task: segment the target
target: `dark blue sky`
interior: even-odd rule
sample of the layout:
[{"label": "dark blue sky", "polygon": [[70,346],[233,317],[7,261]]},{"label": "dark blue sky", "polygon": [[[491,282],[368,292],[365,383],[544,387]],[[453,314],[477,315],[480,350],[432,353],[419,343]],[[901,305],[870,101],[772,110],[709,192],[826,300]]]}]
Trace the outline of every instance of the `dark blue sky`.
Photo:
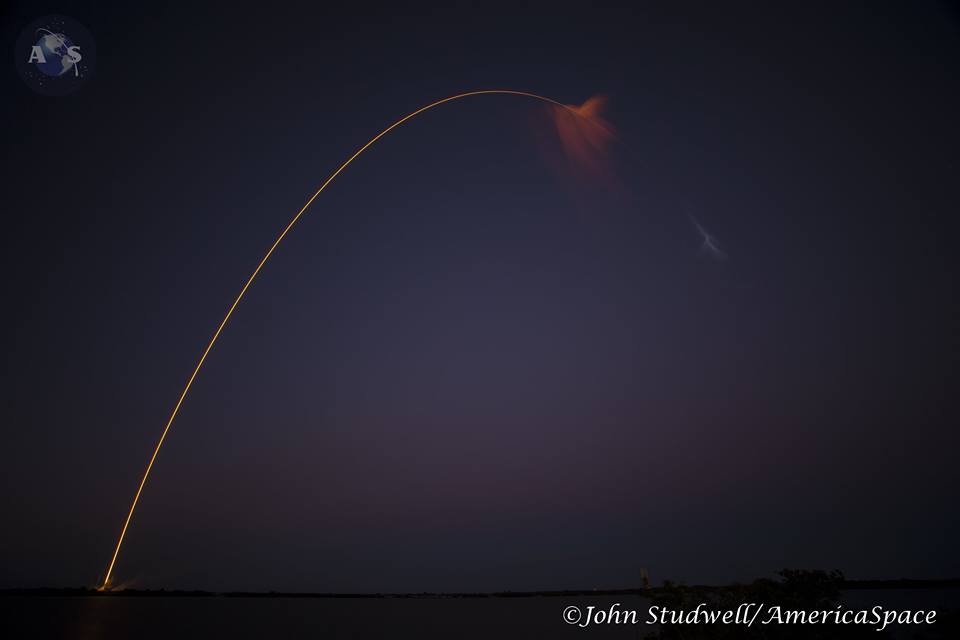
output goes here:
[{"label": "dark blue sky", "polygon": [[[56,10],[83,22],[98,41],[97,75],[76,95],[53,99],[31,93],[10,63],[0,73],[3,137],[4,383],[0,392],[0,586],[93,585],[102,574],[136,484],[180,388],[229,303],[274,237],[326,176],[359,145],[399,116],[451,92],[494,87],[530,90],[573,104],[605,92],[620,139],[611,152],[617,180],[604,183],[557,170],[561,151],[544,105],[518,97],[481,96],[439,108],[396,130],[349,168],[316,203],[261,274],[207,363],[161,453],[116,570],[116,582],[145,586],[326,591],[614,587],[635,584],[641,566],[660,579],[713,582],[755,578],[783,567],[842,568],[850,577],[946,577],[960,573],[957,509],[957,252],[960,14],[939,2],[800,5],[665,3],[624,6],[450,3],[441,8],[366,5],[342,13],[313,3],[245,9],[231,2],[203,7],[13,2],[0,11],[5,51],[29,21]],[[691,215],[719,239],[727,261],[704,255]]]}]

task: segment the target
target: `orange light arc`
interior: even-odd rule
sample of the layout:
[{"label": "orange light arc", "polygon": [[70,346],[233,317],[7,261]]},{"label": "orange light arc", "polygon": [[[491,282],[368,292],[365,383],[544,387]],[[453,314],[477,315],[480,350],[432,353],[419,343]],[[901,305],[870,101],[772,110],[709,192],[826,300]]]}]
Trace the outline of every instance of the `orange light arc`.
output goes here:
[{"label": "orange light arc", "polygon": [[505,89],[486,89],[466,92],[439,99],[408,114],[388,126],[358,149],[328,177],[287,224],[266,252],[230,306],[196,364],[177,400],[153,451],[134,496],[116,544],[103,581],[98,589],[103,590],[108,588],[121,549],[130,524],[145,485],[162,446],[175,420],[192,385],[223,330],[259,273],[282,241],[319,195],[356,159],[375,143],[391,131],[411,119],[424,112],[447,103],[473,96],[496,94],[520,96],[538,100],[566,110],[575,115],[580,116],[577,109],[548,97],[529,92]]}]

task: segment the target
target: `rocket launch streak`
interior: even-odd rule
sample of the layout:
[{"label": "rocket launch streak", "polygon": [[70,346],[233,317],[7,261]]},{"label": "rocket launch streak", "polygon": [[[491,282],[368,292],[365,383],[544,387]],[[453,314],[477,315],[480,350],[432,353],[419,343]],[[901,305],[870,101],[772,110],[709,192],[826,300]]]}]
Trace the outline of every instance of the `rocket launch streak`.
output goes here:
[{"label": "rocket launch streak", "polygon": [[547,97],[528,92],[503,89],[489,89],[466,92],[440,99],[418,109],[396,121],[368,141],[344,162],[327,178],[289,222],[269,248],[243,286],[224,316],[195,366],[174,406],[158,441],[155,446],[129,509],[100,589],[104,590],[108,588],[121,549],[131,521],[145,485],[166,437],[194,381],[223,330],[260,271],[289,232],[314,201],[338,175],[346,169],[352,162],[372,145],[398,126],[424,112],[444,104],[472,96],[499,94],[526,97],[547,103],[556,108],[557,113],[563,113],[575,118],[591,118],[593,110],[584,108],[590,104],[589,100],[584,107],[569,106]]}]

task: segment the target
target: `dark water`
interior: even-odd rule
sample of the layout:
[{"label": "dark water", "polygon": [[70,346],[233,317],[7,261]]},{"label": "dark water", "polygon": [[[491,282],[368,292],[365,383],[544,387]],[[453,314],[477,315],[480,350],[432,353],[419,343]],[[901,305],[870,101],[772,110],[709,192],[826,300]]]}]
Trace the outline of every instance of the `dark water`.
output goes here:
[{"label": "dark water", "polygon": [[17,630],[7,638],[28,638],[45,637],[90,640],[122,638],[154,639],[219,638],[243,639],[250,638],[416,638],[448,640],[482,638],[639,638],[650,629],[644,625],[579,628],[566,624],[561,616],[568,605],[608,607],[618,601],[625,608],[646,609],[645,601],[637,596],[612,598],[572,598],[552,597],[441,599],[190,598],[184,597],[117,598],[77,597],[10,597],[0,599],[4,612],[4,628]]},{"label": "dark water", "polygon": [[[421,638],[425,639],[522,638],[641,638],[657,629],[644,623],[650,601],[636,596],[420,599],[318,598],[136,597],[42,597],[10,596],[0,598],[4,638],[64,638],[88,640],[111,638],[168,639],[215,638]],[[960,604],[960,590],[940,589],[855,591],[844,593],[844,606],[857,609],[882,605],[888,608],[956,610]],[[565,623],[562,617],[566,607],[577,606],[585,613],[591,606],[606,610],[616,602],[625,610],[637,609],[640,625],[607,624],[582,628]],[[869,632],[875,638],[947,638],[943,624],[924,628],[891,627],[887,633]]]}]

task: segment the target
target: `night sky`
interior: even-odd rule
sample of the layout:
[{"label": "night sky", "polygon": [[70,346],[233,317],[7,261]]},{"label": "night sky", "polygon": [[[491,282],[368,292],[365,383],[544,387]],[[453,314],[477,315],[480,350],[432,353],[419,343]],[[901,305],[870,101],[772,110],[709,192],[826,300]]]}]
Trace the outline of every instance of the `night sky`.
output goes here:
[{"label": "night sky", "polygon": [[[644,566],[654,581],[745,581],[784,568],[838,568],[854,578],[947,577],[960,573],[957,255],[960,205],[960,11],[938,2],[854,3],[631,3],[642,6],[446,3],[441,7],[265,3],[255,10],[236,3],[13,3],[0,7],[2,149],[3,383],[0,387],[0,587],[93,585],[101,578],[140,476],[180,390],[225,310],[276,235],[331,171],[380,128],[434,99],[480,87],[521,89],[577,104],[598,93],[610,96],[606,117],[618,130],[603,176],[570,167],[545,104],[514,96],[480,96],[440,107],[394,131],[359,159],[318,199],[260,275],[202,371],[157,461],[116,570],[116,583],[142,587],[338,591],[587,588],[633,586]],[[85,24],[98,43],[97,74],[76,94],[58,99],[34,94],[13,65],[13,43],[28,21],[61,12]],[[704,249],[694,220],[715,237],[726,259]]]}]

